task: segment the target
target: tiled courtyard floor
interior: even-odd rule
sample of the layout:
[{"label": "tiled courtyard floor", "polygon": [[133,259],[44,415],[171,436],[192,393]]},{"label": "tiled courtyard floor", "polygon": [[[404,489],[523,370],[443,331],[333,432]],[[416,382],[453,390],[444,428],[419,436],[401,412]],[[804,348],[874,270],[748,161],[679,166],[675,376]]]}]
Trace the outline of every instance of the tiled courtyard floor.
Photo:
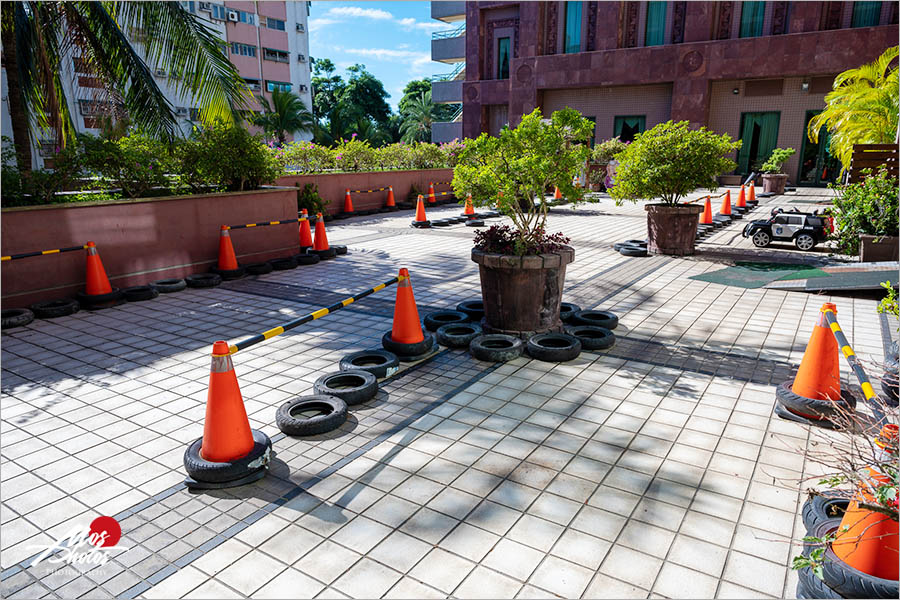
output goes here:
[{"label": "tiled courtyard floor", "polygon": [[[0,596],[7,597],[281,598],[580,597],[794,597],[796,578],[787,566],[795,549],[787,540],[804,535],[798,514],[804,478],[816,472],[799,451],[810,441],[807,429],[773,416],[773,385],[790,378],[801,358],[822,302],[836,302],[840,321],[855,350],[874,374],[896,325],[877,315],[875,300],[734,287],[688,279],[750,256],[827,261],[827,251],[802,254],[784,246],[758,251],[739,235],[742,221],[713,235],[693,258],[624,258],[610,247],[616,241],[645,236],[646,218],[642,205],[617,207],[607,198],[597,204],[553,209],[548,228],[571,236],[577,259],[567,270],[565,301],[618,313],[617,345],[560,365],[523,358],[501,365],[479,362],[464,352],[446,350],[384,383],[376,400],[352,408],[349,421],[335,432],[312,438],[287,438],[274,426],[275,409],[288,398],[310,392],[313,382],[349,352],[378,347],[392,320],[394,287],[233,357],[251,425],[272,436],[274,453],[270,474],[258,483],[220,491],[188,492],[182,484],[184,447],[202,434],[211,341],[240,339],[334,302],[409,268],[420,314],[480,296],[478,271],[469,258],[473,230],[461,226],[423,231],[409,229],[410,212],[330,223],[329,239],[350,247],[350,255],[315,265],[162,296],[156,300],[47,321],[4,332],[2,339]],[[122,525],[121,549],[103,566],[28,565],[40,548],[100,515],[114,516]],[[761,204],[759,218],[775,206],[793,207],[786,196]],[[430,219],[460,212],[456,206],[431,210]]]}]

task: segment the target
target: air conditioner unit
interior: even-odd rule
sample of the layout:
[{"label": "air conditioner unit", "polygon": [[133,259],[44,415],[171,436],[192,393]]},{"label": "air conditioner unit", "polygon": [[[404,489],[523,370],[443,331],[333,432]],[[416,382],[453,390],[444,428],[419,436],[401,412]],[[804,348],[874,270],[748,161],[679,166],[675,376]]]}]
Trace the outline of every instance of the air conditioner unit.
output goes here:
[{"label": "air conditioner unit", "polygon": [[233,22],[237,22],[238,20],[238,13],[235,11],[229,11],[228,14],[228,20]]},{"label": "air conditioner unit", "polygon": [[296,31],[300,33],[301,33],[305,32],[305,28],[303,24],[299,23],[296,23]]},{"label": "air conditioner unit", "polygon": [[166,77],[166,71],[163,69],[160,68],[155,70],[155,75],[159,77]]},{"label": "air conditioner unit", "polygon": [[298,62],[306,62],[306,56],[302,54],[298,54]]},{"label": "air conditioner unit", "polygon": [[298,91],[302,93],[307,91],[307,86],[303,84],[299,84],[298,87]]},{"label": "air conditioner unit", "polygon": [[211,11],[211,3],[209,2],[199,2],[199,10],[208,12]]},{"label": "air conditioner unit", "polygon": [[176,110],[176,115],[179,116],[185,116],[189,113],[186,107],[177,107]]}]

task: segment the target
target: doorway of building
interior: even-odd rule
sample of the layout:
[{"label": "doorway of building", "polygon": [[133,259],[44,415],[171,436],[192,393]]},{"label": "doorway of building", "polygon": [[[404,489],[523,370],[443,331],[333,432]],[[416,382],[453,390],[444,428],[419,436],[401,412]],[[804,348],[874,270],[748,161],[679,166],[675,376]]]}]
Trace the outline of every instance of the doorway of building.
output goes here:
[{"label": "doorway of building", "polygon": [[738,155],[738,171],[742,174],[747,174],[758,169],[761,164],[767,160],[776,146],[778,137],[780,118],[780,112],[774,111],[770,112],[749,112],[741,114],[741,134],[742,146]]},{"label": "doorway of building", "polygon": [[834,157],[829,153],[830,135],[825,126],[820,129],[817,143],[810,141],[807,134],[807,127],[810,119],[821,111],[807,111],[802,132],[802,140],[800,158],[800,167],[798,183],[802,185],[815,186],[824,186],[837,180],[841,167],[840,162]]}]

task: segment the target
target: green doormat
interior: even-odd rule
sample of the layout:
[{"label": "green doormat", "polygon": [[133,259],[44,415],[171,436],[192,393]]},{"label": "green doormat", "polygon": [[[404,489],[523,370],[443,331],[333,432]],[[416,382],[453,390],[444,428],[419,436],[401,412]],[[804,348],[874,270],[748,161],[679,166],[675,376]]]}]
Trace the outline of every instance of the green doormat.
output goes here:
[{"label": "green doormat", "polygon": [[760,288],[776,280],[807,279],[807,278],[828,276],[822,270],[808,265],[796,264],[754,262],[737,262],[735,266],[728,267],[720,270],[689,277],[695,280],[751,289]]}]

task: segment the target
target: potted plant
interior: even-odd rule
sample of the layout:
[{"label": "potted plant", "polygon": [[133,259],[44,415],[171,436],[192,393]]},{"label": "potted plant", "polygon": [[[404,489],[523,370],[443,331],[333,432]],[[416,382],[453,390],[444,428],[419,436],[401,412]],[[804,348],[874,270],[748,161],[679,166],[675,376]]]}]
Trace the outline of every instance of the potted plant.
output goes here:
[{"label": "potted plant", "polygon": [[616,156],[626,148],[629,142],[623,142],[616,136],[596,145],[592,152],[590,165],[588,179],[592,186],[604,190],[610,187],[615,173],[615,168],[617,164]]},{"label": "potted plant", "polygon": [[590,151],[586,144],[594,124],[569,108],[552,113],[551,119],[543,119],[539,109],[524,117],[516,128],[503,130],[496,138],[483,133],[476,140],[468,140],[454,169],[453,188],[457,198],[465,198],[470,192],[477,207],[497,203],[500,211],[512,219],[513,227],[493,227],[477,235],[471,257],[479,266],[485,315],[481,325],[486,331],[526,337],[534,333],[562,330],[559,313],[567,263],[574,261],[574,250],[567,245],[568,239],[559,234],[548,235],[545,230],[548,207],[544,191],[557,185],[566,198],[573,202],[583,199],[584,190],[573,185],[573,179],[588,158]]},{"label": "potted plant", "polygon": [[864,180],[842,186],[831,185],[837,194],[831,212],[834,219],[834,230],[832,237],[839,253],[851,255],[859,254],[861,262],[890,261],[898,259],[898,211],[897,178],[890,175],[886,167],[882,167],[875,173],[868,169],[863,170]]},{"label": "potted plant", "polygon": [[609,192],[618,204],[625,200],[659,199],[663,202],[644,205],[648,215],[648,251],[652,253],[679,255],[693,254],[699,214],[703,211],[702,205],[679,203],[680,199],[698,188],[716,190],[716,176],[736,168],[736,163],[726,156],[740,148],[740,141],[735,142],[726,134],[718,135],[704,128],[691,130],[687,121],[668,121],[640,134],[617,157],[618,163],[615,185]]},{"label": "potted plant", "polygon": [[759,167],[762,173],[762,177],[764,192],[770,192],[776,194],[783,194],[788,176],[781,171],[783,164],[792,156],[797,152],[791,148],[775,148],[769,158]]}]

